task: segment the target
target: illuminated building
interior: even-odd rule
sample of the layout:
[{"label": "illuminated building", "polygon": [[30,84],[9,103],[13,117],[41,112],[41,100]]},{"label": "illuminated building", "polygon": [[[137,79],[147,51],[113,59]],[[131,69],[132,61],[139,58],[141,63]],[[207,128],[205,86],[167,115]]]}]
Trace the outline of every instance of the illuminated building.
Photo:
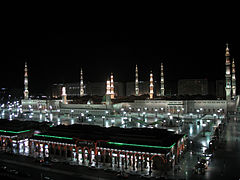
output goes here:
[{"label": "illuminated building", "polygon": [[83,78],[83,73],[81,68],[80,77],[80,96],[84,96],[84,91]]},{"label": "illuminated building", "polygon": [[154,88],[153,85],[153,75],[151,70],[150,75],[150,99],[153,99],[154,92],[153,89]]},{"label": "illuminated building", "polygon": [[111,85],[110,83],[110,89],[111,99],[114,99],[115,98],[114,87],[113,73],[111,73],[111,78],[110,76],[111,82],[110,81]]},{"label": "illuminated building", "polygon": [[236,97],[236,83],[235,68],[235,63],[233,58],[232,65],[232,99],[235,99]]},{"label": "illuminated building", "polygon": [[138,82],[139,84],[138,79],[138,68],[136,64],[135,78],[135,95],[138,96],[139,94],[139,85]]},{"label": "illuminated building", "polygon": [[226,84],[225,88],[226,94],[226,100],[229,101],[231,100],[231,77],[230,62],[230,55],[229,51],[228,44],[226,44],[226,51],[225,55],[226,59],[225,66],[226,64],[226,72],[225,76],[226,80]]},{"label": "illuminated building", "polygon": [[165,95],[164,91],[165,93],[164,84],[164,74],[163,67],[163,63],[161,63],[161,80],[160,85],[161,83],[161,88],[160,93],[161,91],[160,95],[163,96]]},{"label": "illuminated building", "polygon": [[28,84],[28,75],[27,62],[25,62],[24,75],[24,98],[26,101],[29,97]]},{"label": "illuminated building", "polygon": [[62,87],[62,102],[63,104],[67,104],[67,100],[66,87]]}]

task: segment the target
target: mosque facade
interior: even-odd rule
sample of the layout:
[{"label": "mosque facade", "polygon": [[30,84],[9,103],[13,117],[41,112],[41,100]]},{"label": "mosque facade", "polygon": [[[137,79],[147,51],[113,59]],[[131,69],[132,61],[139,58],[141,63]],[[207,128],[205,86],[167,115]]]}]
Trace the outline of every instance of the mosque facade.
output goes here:
[{"label": "mosque facade", "polygon": [[[132,95],[136,97],[144,94],[148,94],[150,98],[143,100],[136,100],[129,102],[121,102],[117,104],[112,104],[107,102],[109,110],[113,109],[128,108],[130,107],[135,110],[146,108],[150,111],[155,111],[156,108],[158,111],[174,113],[180,112],[187,113],[195,113],[201,109],[202,113],[206,114],[211,113],[215,113],[220,110],[225,113],[229,111],[236,111],[240,97],[236,93],[236,87],[235,64],[234,60],[231,61],[228,44],[227,43],[225,56],[226,58],[225,65],[226,69],[225,76],[225,100],[164,100],[166,93],[164,81],[163,63],[161,63],[160,83],[154,81],[152,72],[150,72],[150,77],[149,82],[143,82],[139,81],[138,70],[137,64],[135,71],[135,83],[128,83],[114,82],[113,74],[112,72],[109,79],[104,83],[99,83],[99,85],[92,89],[88,87],[88,83],[84,83],[82,68],[80,72],[80,82],[73,84],[67,88],[64,84],[60,84],[57,89],[58,92],[54,94],[54,97],[60,98],[59,90],[61,93],[61,100],[47,100],[29,99],[28,80],[28,74],[27,63],[25,63],[24,72],[24,98],[22,101],[23,109],[29,108],[29,105],[35,109],[47,108],[45,109],[53,108],[60,109],[64,106],[64,109],[72,109],[67,106],[73,106],[77,109],[83,105],[79,104],[73,105],[73,103],[68,103],[68,97],[75,96],[83,97],[87,95],[91,96],[94,95],[107,96],[111,97],[106,99],[110,99],[109,101],[116,99],[121,96]],[[91,103],[88,107],[94,108],[94,103]],[[131,86],[131,93],[128,89],[128,86]],[[92,93],[88,91],[96,91],[96,94]],[[205,81],[201,82],[204,86]],[[206,88],[203,92],[207,93]]]}]

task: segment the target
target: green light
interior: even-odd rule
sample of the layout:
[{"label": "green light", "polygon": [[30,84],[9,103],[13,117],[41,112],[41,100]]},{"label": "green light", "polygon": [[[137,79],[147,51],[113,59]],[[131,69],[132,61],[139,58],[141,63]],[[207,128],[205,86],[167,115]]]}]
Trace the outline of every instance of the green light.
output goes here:
[{"label": "green light", "polygon": [[53,138],[62,139],[73,140],[73,138],[65,137],[55,136],[47,135],[35,134],[35,136],[45,137],[49,138]]},{"label": "green light", "polygon": [[28,132],[31,130],[18,131],[12,131],[0,130],[0,132],[9,133],[14,133],[16,134]]},{"label": "green light", "polygon": [[121,143],[113,142],[108,142],[106,143],[115,145],[124,146],[130,146],[143,147],[152,148],[167,149],[171,149],[175,144],[175,143],[169,147],[159,146],[144,145],[136,144]]}]

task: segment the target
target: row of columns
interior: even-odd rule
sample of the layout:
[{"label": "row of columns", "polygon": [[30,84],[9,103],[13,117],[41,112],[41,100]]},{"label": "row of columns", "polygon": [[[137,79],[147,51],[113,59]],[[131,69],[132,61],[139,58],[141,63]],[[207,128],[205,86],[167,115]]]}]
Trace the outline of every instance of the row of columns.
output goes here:
[{"label": "row of columns", "polygon": [[[13,153],[14,149],[15,149],[17,154],[21,153],[20,152],[20,143],[22,143],[22,149],[23,153],[24,153],[27,147],[26,145],[25,147],[25,143],[26,139],[20,141],[19,139],[15,137],[11,138],[12,137],[6,137],[2,136],[1,138],[0,136],[0,147],[3,149],[1,150],[10,151],[8,152]],[[17,141],[15,142],[16,146],[15,147],[13,146],[14,142],[12,141]]]},{"label": "row of columns", "polygon": [[[43,157],[48,156],[58,156],[62,157],[66,159],[70,156],[71,160],[76,159],[80,163],[84,165],[90,165],[94,162],[97,167],[101,163],[104,165],[108,165],[113,168],[113,167],[117,168],[137,170],[141,170],[142,171],[148,169],[150,174],[153,168],[156,169],[164,169],[169,163],[169,158],[164,155],[158,154],[153,154],[128,151],[121,150],[115,149],[109,149],[96,147],[84,147],[76,146],[76,144],[72,144],[60,143],[56,142],[42,141],[30,139],[28,142],[29,154],[37,153],[38,156],[42,155]],[[0,147],[7,147],[11,149],[10,151],[13,152],[13,144],[11,138],[4,137],[0,137]],[[180,143],[179,148],[176,148],[176,160],[178,160],[182,152],[185,148],[184,141]],[[18,153],[19,151],[19,140],[16,140],[16,147]],[[23,150],[26,148],[25,143],[23,143]]]}]

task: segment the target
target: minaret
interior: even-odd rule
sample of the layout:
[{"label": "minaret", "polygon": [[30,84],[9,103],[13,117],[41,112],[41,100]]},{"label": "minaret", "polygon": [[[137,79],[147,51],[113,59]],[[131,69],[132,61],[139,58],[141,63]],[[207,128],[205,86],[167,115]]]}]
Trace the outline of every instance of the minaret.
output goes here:
[{"label": "minaret", "polygon": [[232,99],[235,99],[236,95],[236,83],[235,68],[235,63],[233,58],[232,63]]},{"label": "minaret", "polygon": [[139,90],[138,77],[138,68],[136,64],[135,77],[135,95],[138,96],[139,94]]},{"label": "minaret", "polygon": [[111,73],[110,80],[111,78],[110,87],[111,99],[114,99],[115,98],[114,87],[113,73]]},{"label": "minaret", "polygon": [[81,67],[80,76],[80,97],[84,96],[84,89],[83,78],[83,74],[82,69]]},{"label": "minaret", "polygon": [[67,104],[67,100],[66,87],[62,87],[62,102],[63,104]]},{"label": "minaret", "polygon": [[154,92],[153,89],[153,75],[151,70],[150,75],[150,99],[153,99]]},{"label": "minaret", "polygon": [[231,78],[230,63],[231,65],[230,60],[230,55],[229,51],[228,44],[226,44],[226,51],[225,55],[226,59],[225,66],[226,64],[226,72],[225,76],[226,80],[226,85],[225,89],[226,93],[226,100],[229,101],[231,100]]},{"label": "minaret", "polygon": [[109,84],[111,84],[109,79],[108,81],[107,79],[106,86],[106,95],[111,95],[111,85]]},{"label": "minaret", "polygon": [[164,96],[165,95],[164,91],[165,93],[164,84],[164,74],[163,67],[163,63],[161,63],[161,80],[160,84],[161,84],[160,96]]},{"label": "minaret", "polygon": [[24,75],[24,98],[26,101],[29,97],[28,84],[28,73],[27,62],[25,62]]}]

